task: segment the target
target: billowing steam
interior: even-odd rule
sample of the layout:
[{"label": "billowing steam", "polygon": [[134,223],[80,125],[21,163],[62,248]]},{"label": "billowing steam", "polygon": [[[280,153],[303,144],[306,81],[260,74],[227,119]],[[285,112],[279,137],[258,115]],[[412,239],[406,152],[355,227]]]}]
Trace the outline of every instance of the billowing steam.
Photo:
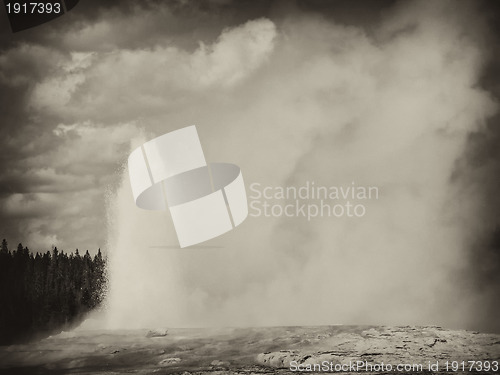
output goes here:
[{"label": "billowing steam", "polygon": [[[353,183],[378,187],[380,197],[364,202],[367,214],[360,218],[348,218],[252,217],[228,234],[191,249],[176,249],[177,241],[168,212],[156,213],[135,208],[125,169],[122,185],[110,205],[110,290],[107,303],[106,326],[123,328],[162,326],[368,324],[437,324],[452,327],[472,327],[480,297],[467,287],[467,251],[475,236],[474,216],[477,201],[464,197],[456,175],[461,173],[458,161],[464,154],[469,133],[479,130],[496,110],[495,102],[476,85],[485,59],[481,47],[481,30],[470,32],[479,22],[474,9],[462,9],[463,2],[404,2],[386,15],[370,36],[361,28],[341,26],[318,16],[296,13],[276,20],[260,19],[227,30],[211,45],[202,45],[191,53],[171,48],[113,54],[99,62],[95,80],[108,64],[126,61],[130,81],[147,87],[153,98],[168,90],[164,111],[144,119],[145,139],[196,123],[208,161],[229,161],[241,166],[247,187],[255,181],[264,186],[302,186],[308,181],[323,186],[348,186]],[[116,82],[104,78],[103,91],[115,89]]]}]

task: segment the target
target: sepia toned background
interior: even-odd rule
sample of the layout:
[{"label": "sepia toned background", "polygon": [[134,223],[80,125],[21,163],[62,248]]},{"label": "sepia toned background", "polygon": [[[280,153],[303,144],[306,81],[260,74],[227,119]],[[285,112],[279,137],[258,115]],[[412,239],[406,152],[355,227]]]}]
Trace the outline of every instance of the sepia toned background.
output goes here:
[{"label": "sepia toned background", "polygon": [[[182,1],[81,1],[69,14],[33,29],[11,34],[5,13],[0,11],[0,158],[0,235],[14,245],[21,242],[33,251],[45,251],[55,246],[66,251],[102,249],[110,258],[110,288],[107,314],[95,318],[95,323],[110,327],[245,325],[382,324],[432,324],[499,332],[498,307],[500,289],[499,171],[499,10],[495,1]],[[301,186],[309,180],[324,186],[357,184],[379,187],[380,199],[368,202],[364,218],[248,218],[239,228],[198,248],[179,250],[169,214],[137,210],[131,196],[125,164],[130,151],[148,139],[196,123],[207,161],[228,161],[240,166],[247,186],[253,182],[269,186]]]}]

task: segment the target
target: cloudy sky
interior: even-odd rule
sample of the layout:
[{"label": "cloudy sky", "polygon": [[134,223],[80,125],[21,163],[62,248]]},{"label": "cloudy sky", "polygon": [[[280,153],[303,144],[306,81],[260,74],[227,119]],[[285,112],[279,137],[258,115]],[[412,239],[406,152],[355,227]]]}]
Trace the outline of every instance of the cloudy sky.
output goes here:
[{"label": "cloudy sky", "polygon": [[[13,247],[20,242],[34,250],[48,250],[54,245],[67,251],[101,248],[109,254],[121,254],[113,264],[115,280],[110,301],[114,322],[125,322],[138,313],[132,306],[168,297],[142,324],[152,324],[168,314],[168,323],[181,325],[234,324],[321,324],[344,323],[427,324],[497,330],[500,261],[499,180],[500,14],[494,1],[208,1],[81,1],[69,14],[36,28],[11,34],[5,12],[0,12],[0,105],[1,115],[0,234]],[[209,243],[210,248],[180,252],[170,248],[177,243],[169,217],[143,212],[134,207],[124,166],[130,150],[150,138],[196,123],[207,160],[231,162],[241,166],[246,185],[299,186],[309,181],[328,186],[356,184],[378,186],[381,198],[367,203],[367,215],[362,219],[249,218],[236,230]],[[158,277],[122,287],[141,266],[141,276],[152,275]],[[151,291],[167,271],[168,288]],[[147,257],[157,259],[156,265],[141,263]]]}]

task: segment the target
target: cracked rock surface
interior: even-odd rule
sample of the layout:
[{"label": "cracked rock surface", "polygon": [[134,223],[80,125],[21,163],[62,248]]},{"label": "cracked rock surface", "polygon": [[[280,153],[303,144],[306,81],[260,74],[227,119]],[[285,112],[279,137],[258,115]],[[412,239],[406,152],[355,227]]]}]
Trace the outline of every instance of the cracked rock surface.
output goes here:
[{"label": "cracked rock surface", "polygon": [[[166,335],[148,335],[149,330],[95,331],[81,331],[65,332],[31,344],[0,346],[0,374],[119,374],[123,373],[144,374],[276,374],[295,373],[291,363],[305,370],[319,366],[323,363],[340,364],[363,362],[373,370],[352,371],[349,367],[334,373],[385,374],[389,373],[422,374],[468,373],[470,371],[445,371],[445,361],[500,361],[500,335],[465,331],[456,331],[433,327],[329,326],[315,327],[226,328],[222,329],[169,329]],[[384,371],[374,366],[382,364],[410,364],[423,365],[423,371]],[[429,364],[439,364],[438,368],[428,369]],[[491,369],[481,374],[500,373]]]},{"label": "cracked rock surface", "polygon": [[[300,364],[302,369],[314,368],[313,364],[320,365],[326,362],[336,364],[363,363],[357,372],[361,370],[366,374],[366,369],[381,369],[375,365],[383,364],[390,365],[394,368],[398,365],[411,365],[416,370],[402,371],[408,373],[418,372],[418,365],[422,365],[422,372],[446,373],[446,361],[448,361],[448,370],[452,373],[452,361],[466,362],[465,368],[469,371],[471,364],[467,361],[497,361],[500,356],[500,346],[499,335],[462,331],[451,331],[436,327],[375,327],[357,332],[353,331],[339,333],[332,326],[326,330],[327,334],[311,343],[306,347],[263,353],[259,354],[257,358],[258,362],[274,368],[285,368],[289,369],[292,362],[297,364],[294,369]],[[436,369],[436,362],[438,371],[431,371],[429,364],[435,365],[431,369]],[[500,373],[491,369],[488,373]],[[384,372],[380,370],[373,373]]]}]

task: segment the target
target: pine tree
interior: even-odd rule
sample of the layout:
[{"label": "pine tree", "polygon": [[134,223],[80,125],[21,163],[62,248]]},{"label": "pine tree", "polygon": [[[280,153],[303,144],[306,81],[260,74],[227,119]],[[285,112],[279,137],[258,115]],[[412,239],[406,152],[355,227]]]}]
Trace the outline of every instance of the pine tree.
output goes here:
[{"label": "pine tree", "polygon": [[8,248],[8,244],[5,238],[4,240],[3,238],[0,251],[1,254],[7,254],[9,253]]},{"label": "pine tree", "polygon": [[106,262],[101,253],[100,248],[92,260],[88,250],[82,258],[77,249],[74,255],[59,251],[56,246],[51,252],[33,254],[20,243],[14,252],[9,251],[7,242],[4,238],[0,252],[0,344],[9,344],[16,341],[28,338],[36,332],[48,332],[73,325],[82,320],[86,312],[100,305],[106,286]]}]

